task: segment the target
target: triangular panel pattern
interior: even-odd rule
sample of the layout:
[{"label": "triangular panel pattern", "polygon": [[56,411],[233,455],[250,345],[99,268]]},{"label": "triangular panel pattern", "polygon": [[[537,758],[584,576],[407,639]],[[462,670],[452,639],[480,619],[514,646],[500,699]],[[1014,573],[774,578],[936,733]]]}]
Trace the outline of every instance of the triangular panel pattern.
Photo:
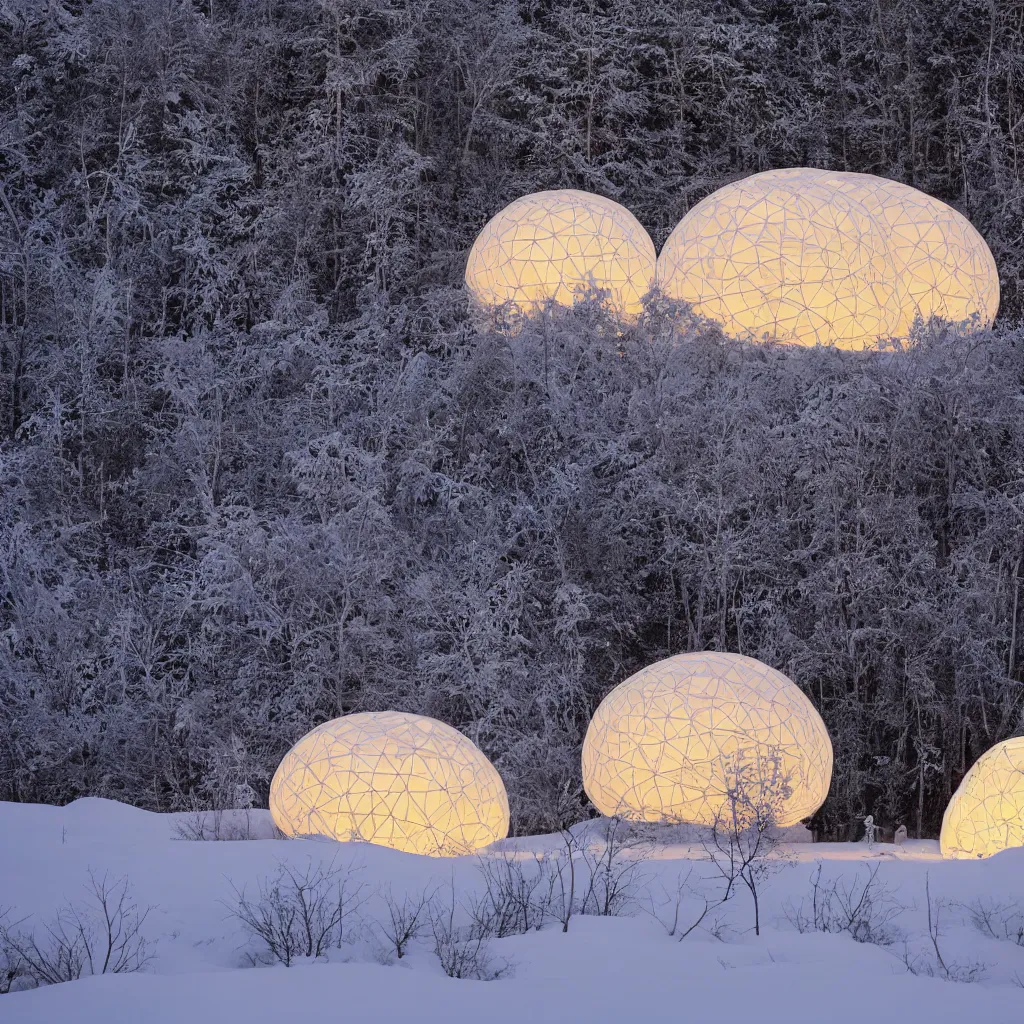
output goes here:
[{"label": "triangular panel pattern", "polygon": [[497,770],[468,738],[446,724],[426,717],[391,711],[348,715],[322,724],[298,741],[282,761],[271,784],[270,809],[275,823],[287,836],[322,835],[342,841],[361,840],[409,852],[438,856],[457,856],[477,850],[508,834],[509,812],[506,791]]},{"label": "triangular panel pattern", "polygon": [[1005,849],[1024,846],[1024,737],[1017,737],[995,745],[979,758],[967,773],[951,799],[944,815],[940,838],[941,851],[944,857],[956,859],[988,857]]},{"label": "triangular panel pattern", "polygon": [[728,810],[730,784],[735,786],[736,770],[769,764],[780,787],[774,807],[774,824],[788,827],[813,813],[826,798],[831,779],[833,754],[827,729],[810,701],[788,677],[755,659],[728,653],[702,652],[678,655],[645,668],[614,688],[598,707],[585,736],[582,762],[584,787],[600,812],[636,820],[714,825]]},{"label": "triangular panel pattern", "polygon": [[679,223],[666,242],[657,264],[657,282],[665,296],[690,303],[698,314],[720,322],[728,334],[745,339],[863,349],[887,338],[906,338],[916,316],[962,322],[976,315],[980,326],[989,327],[1000,305],[997,265],[982,237],[967,219],[946,204],[911,187],[873,175],[802,168],[767,171],[727,185],[698,203]]},{"label": "triangular panel pattern", "polygon": [[518,312],[528,314],[550,302],[570,306],[591,286],[607,293],[609,304],[620,314],[635,315],[642,309],[642,300],[653,284],[657,255],[650,237],[633,215],[621,205],[603,197],[576,190],[555,190],[530,194],[514,201],[493,217],[483,229],[472,247],[467,263],[466,284],[476,301],[486,308],[509,304]]}]

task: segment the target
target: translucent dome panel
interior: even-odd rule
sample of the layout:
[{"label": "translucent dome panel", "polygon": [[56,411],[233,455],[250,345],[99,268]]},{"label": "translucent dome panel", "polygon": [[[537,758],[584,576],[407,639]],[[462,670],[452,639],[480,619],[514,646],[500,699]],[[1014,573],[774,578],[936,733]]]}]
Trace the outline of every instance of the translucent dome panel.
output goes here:
[{"label": "translucent dome panel", "polygon": [[940,836],[941,851],[944,857],[958,859],[987,857],[1008,848],[1024,846],[1024,737],[1019,737],[994,745],[971,767],[951,799],[944,815]]},{"label": "translucent dome panel", "polygon": [[799,168],[763,172],[728,185],[699,202],[679,223],[666,242],[658,262],[658,284],[666,296],[691,303],[697,313],[720,322],[729,335],[752,340],[770,339],[803,345],[826,344],[860,350],[888,337],[906,337],[916,316],[939,316],[958,323],[977,315],[982,326],[990,326],[999,306],[999,283],[995,263],[984,240],[967,219],[942,202],[908,186],[872,175]]},{"label": "translucent dome panel", "polygon": [[632,820],[682,822],[712,826],[730,811],[729,788],[737,777],[737,768],[772,765],[771,776],[777,786],[775,824],[786,827],[812,814],[826,798],[831,779],[833,752],[824,723],[806,696],[787,677],[755,659],[727,653],[703,652],[678,655],[643,669],[612,690],[597,709],[586,735],[583,750],[583,779],[587,794],[603,815],[617,814]]},{"label": "translucent dome panel", "polygon": [[272,781],[269,807],[275,824],[288,836],[321,835],[342,841],[359,840],[431,856],[454,856],[469,853],[507,835],[509,823],[507,796],[500,776],[480,750],[457,730],[430,718],[397,712],[352,714],[321,725],[299,740],[283,759]]},{"label": "translucent dome panel", "polygon": [[520,313],[530,313],[550,302],[570,306],[589,286],[607,292],[609,304],[620,314],[631,315],[641,312],[643,296],[653,287],[657,253],[646,231],[629,211],[609,199],[577,190],[556,190],[530,194],[514,201],[491,219],[475,241],[466,266],[466,284],[476,301],[486,308],[509,304]]}]

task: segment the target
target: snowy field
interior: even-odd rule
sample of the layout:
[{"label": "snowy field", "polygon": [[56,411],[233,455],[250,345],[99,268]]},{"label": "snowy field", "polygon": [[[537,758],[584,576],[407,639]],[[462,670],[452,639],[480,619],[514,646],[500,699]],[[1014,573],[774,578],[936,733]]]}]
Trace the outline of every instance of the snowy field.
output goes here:
[{"label": "snowy field", "polygon": [[[275,839],[266,812],[237,813],[216,823],[221,835],[249,834],[245,841],[198,841],[193,817],[151,814],[109,801],[85,799],[64,808],[0,803],[0,905],[11,907],[6,926],[46,947],[46,924],[68,903],[88,907],[88,879],[129,880],[133,902],[150,910],[141,927],[152,957],[141,972],[92,977],[0,996],[0,1020],[26,1024],[143,1022],[147,1024],[296,1021],[437,1021],[499,1024],[584,1021],[779,1022],[951,1021],[1024,1022],[1024,849],[979,862],[942,862],[934,842],[912,842],[900,849],[884,844],[783,844],[760,866],[761,935],[753,934],[753,902],[745,887],[716,907],[723,885],[700,845],[667,833],[618,851],[592,890],[590,871],[604,849],[599,826],[576,836],[575,896],[595,910],[611,884],[617,916],[575,913],[565,932],[554,900],[541,929],[468,944],[470,909],[483,905],[485,863],[493,879],[541,877],[536,855],[547,858],[544,878],[568,880],[565,840],[559,835],[507,841],[481,859],[433,860],[363,845]],[[322,868],[345,884],[344,925],[320,960],[263,966],[268,950],[236,917],[238,891],[258,910],[259,892],[284,866],[302,878]],[[435,948],[439,934],[448,953],[474,949],[468,973],[501,975],[492,981],[447,976]],[[419,907],[431,895],[402,957],[396,957],[390,919]],[[678,935],[696,921],[707,900],[713,907],[681,942]],[[819,868],[818,928],[811,883]],[[875,881],[863,901],[864,883],[877,866]],[[539,884],[530,901],[543,902]]]}]

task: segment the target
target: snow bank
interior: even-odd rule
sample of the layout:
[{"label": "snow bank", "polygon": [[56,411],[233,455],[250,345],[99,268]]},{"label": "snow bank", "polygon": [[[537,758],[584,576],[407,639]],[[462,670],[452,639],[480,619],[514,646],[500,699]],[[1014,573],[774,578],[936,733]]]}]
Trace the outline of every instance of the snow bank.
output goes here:
[{"label": "snow bank", "polygon": [[[722,908],[710,930],[699,928],[681,943],[670,937],[649,910],[665,917],[679,878],[688,876],[695,893],[713,894],[718,884],[698,842],[672,841],[658,844],[640,864],[631,917],[573,917],[566,935],[559,924],[492,942],[493,954],[515,965],[512,975],[490,983],[445,977],[426,937],[413,944],[411,954],[389,967],[374,962],[374,923],[385,911],[379,894],[389,887],[393,894],[454,891],[464,903],[481,887],[478,859],[433,860],[360,844],[263,839],[241,842],[180,840],[182,816],[150,814],[111,801],[88,799],[63,808],[0,804],[1,905],[15,905],[14,917],[50,915],[68,899],[79,899],[89,871],[129,877],[138,903],[155,907],[145,925],[156,955],[144,974],[96,977],[0,997],[0,1020],[29,1024],[58,1022],[276,1022],[304,1017],[358,1021],[433,1020],[519,1024],[525,1021],[627,1020],[839,1022],[886,1018],[938,1022],[977,1017],[990,1024],[1024,1020],[1024,946],[983,935],[971,921],[972,906],[1024,905],[1024,851],[1014,850],[982,862],[942,862],[933,842],[913,842],[904,847],[797,843],[781,847],[775,873],[763,884],[761,937],[752,935],[750,899],[744,890]],[[324,963],[254,968],[243,966],[252,942],[231,913],[232,885],[250,891],[282,863],[302,868],[312,863],[347,865],[364,884],[364,937]],[[885,948],[841,935],[798,933],[791,920],[820,866],[823,880],[864,878],[873,866],[903,907],[893,924],[907,937],[907,950],[922,957],[928,952],[925,878],[940,919],[942,951],[950,963],[982,965],[980,982],[967,985],[908,973],[901,942]],[[524,858],[561,848],[561,836],[546,836],[503,843],[509,856]],[[249,815],[250,835],[269,827],[264,811]],[[695,912],[699,899],[691,893],[682,906],[683,917]]]}]

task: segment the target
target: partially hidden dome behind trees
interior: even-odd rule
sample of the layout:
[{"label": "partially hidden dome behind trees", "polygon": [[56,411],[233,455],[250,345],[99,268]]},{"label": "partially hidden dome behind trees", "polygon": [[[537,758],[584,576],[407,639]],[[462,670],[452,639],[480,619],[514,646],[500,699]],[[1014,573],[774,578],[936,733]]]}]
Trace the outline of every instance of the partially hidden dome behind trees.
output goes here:
[{"label": "partially hidden dome behind trees", "polygon": [[643,300],[654,285],[656,253],[647,232],[627,209],[603,197],[567,188],[531,194],[515,200],[489,220],[475,240],[468,256],[465,279],[473,299],[482,309],[505,306],[515,313],[532,314],[552,303],[570,305],[596,290],[619,315],[634,316],[643,310]]},{"label": "partially hidden dome behind trees", "polygon": [[[964,6],[961,0],[878,3],[675,2],[498,4],[473,0],[206,0],[1,0],[0,34],[0,797],[63,802],[86,792],[162,809],[266,803],[272,773],[296,737],[339,715],[396,708],[453,724],[491,759],[507,784],[514,832],[553,828],[589,813],[578,766],[589,716],[613,687],[644,666],[686,650],[736,650],[785,672],[819,708],[835,747],[833,787],[813,823],[821,835],[844,837],[859,814],[936,836],[947,801],[972,763],[993,744],[1023,731],[1021,634],[1024,336],[1021,332],[1022,30],[1011,5]],[[587,303],[505,338],[471,325],[462,277],[472,240],[491,217],[520,195],[568,187],[604,196],[631,210],[659,248],[685,213],[718,188],[755,172],[796,165],[875,174],[932,194],[967,217],[989,244],[1001,274],[1001,314],[993,329],[962,340],[931,327],[904,353],[748,347],[660,305],[624,328]]]},{"label": "partially hidden dome behind trees", "polygon": [[870,175],[798,167],[764,172],[724,186],[696,205],[670,234],[658,259],[658,283],[667,297],[690,303],[696,313],[717,321],[729,335],[756,342],[764,339],[805,345],[824,344],[852,350],[872,348],[889,338],[906,338],[916,320],[937,317],[975,327],[990,327],[1000,305],[997,267],[983,238],[967,219],[945,204],[906,185]]}]

